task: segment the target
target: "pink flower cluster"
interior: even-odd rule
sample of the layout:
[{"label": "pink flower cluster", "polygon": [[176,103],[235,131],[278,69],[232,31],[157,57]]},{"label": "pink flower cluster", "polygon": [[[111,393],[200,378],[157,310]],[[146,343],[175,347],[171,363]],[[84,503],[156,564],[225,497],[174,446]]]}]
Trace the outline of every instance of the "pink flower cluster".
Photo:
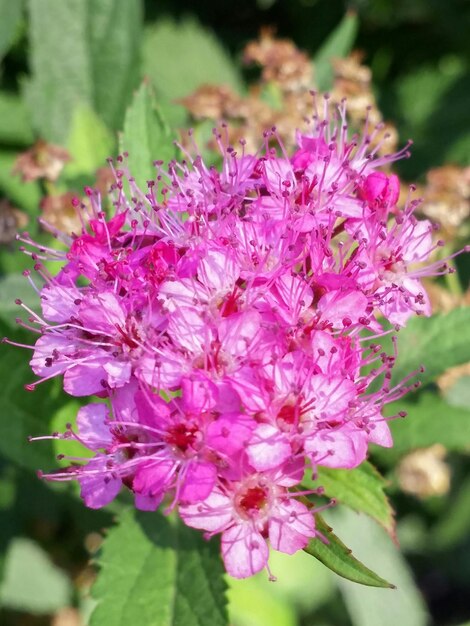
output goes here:
[{"label": "pink flower cluster", "polygon": [[[383,407],[406,392],[406,386],[390,387],[394,356],[386,354],[376,340],[385,335],[384,320],[401,327],[412,314],[430,314],[429,301],[419,279],[446,270],[442,263],[423,267],[435,247],[432,224],[414,218],[415,201],[398,210],[399,180],[379,169],[405,155],[405,151],[382,158],[368,146],[376,139],[366,124],[362,138],[349,137],[343,108],[314,118],[310,133],[298,135],[298,150],[290,157],[277,139],[275,129],[265,134],[263,147],[256,156],[225,146],[223,132],[214,134],[221,153],[220,166],[208,166],[199,155],[164,166],[156,161],[156,176],[144,194],[126,174],[120,157],[111,191],[113,217],[106,216],[98,192],[87,188],[88,201],[75,203],[83,223],[82,232],[69,237],[57,233],[68,249],[65,253],[42,248],[34,252],[35,270],[45,280],[40,292],[42,315],[30,318],[39,334],[30,365],[40,381],[62,375],[65,391],[73,396],[96,396],[98,400],[79,409],[75,425],[52,437],[77,440],[92,452],[91,457],[44,476],[51,480],[78,479],[85,504],[95,509],[110,503],[125,485],[134,495],[136,508],[155,511],[163,501],[169,509],[177,508],[184,523],[211,536],[221,532],[222,557],[231,576],[248,577],[267,565],[269,547],[293,554],[315,537],[314,517],[300,485],[305,471],[315,472],[317,467],[354,468],[366,459],[368,444],[393,445]],[[44,268],[43,258],[62,261],[55,277]]]}]

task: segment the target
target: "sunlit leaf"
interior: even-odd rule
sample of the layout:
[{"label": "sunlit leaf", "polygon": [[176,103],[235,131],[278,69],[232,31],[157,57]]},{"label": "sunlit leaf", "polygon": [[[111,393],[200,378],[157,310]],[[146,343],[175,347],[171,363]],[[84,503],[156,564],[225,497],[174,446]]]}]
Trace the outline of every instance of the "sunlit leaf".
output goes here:
[{"label": "sunlit leaf", "polygon": [[120,139],[120,152],[128,152],[128,167],[130,173],[142,190],[147,190],[146,181],[155,179],[156,171],[153,162],[157,160],[168,162],[175,156],[175,149],[170,129],[159,112],[155,103],[152,90],[148,83],[144,82],[134,96],[132,103],[126,113],[123,133]]},{"label": "sunlit leaf", "polygon": [[328,601],[335,594],[334,576],[318,561],[303,551],[299,551],[291,555],[272,550],[269,557],[269,569],[277,579],[274,583],[270,581],[265,569],[254,576],[246,579],[235,579],[227,576],[230,623],[236,626],[266,626],[267,622],[271,626],[288,626],[297,623],[296,612],[309,613]]},{"label": "sunlit leaf", "polygon": [[30,0],[30,61],[32,76],[25,85],[25,94],[30,108],[35,129],[46,140],[64,145],[69,133],[73,112],[78,102],[82,102],[96,111],[110,128],[116,129],[121,126],[125,108],[139,79],[138,61],[142,10],[140,0],[69,0],[63,3],[52,0]]},{"label": "sunlit leaf", "polygon": [[343,508],[330,512],[331,522],[334,526],[354,549],[361,559],[380,563],[380,568],[386,577],[395,583],[397,589],[389,590],[370,589],[354,584],[339,578],[338,583],[348,609],[349,615],[354,626],[424,626],[429,623],[424,602],[417,588],[407,563],[399,550],[381,528],[366,517],[354,513]]},{"label": "sunlit leaf", "polygon": [[470,477],[467,476],[466,480],[462,484],[458,486],[455,494],[451,498],[443,514],[438,521],[436,525],[432,528],[430,540],[433,549],[444,550],[454,546],[468,538],[468,530],[470,526]]},{"label": "sunlit leaf", "polygon": [[0,0],[0,61],[1,61],[15,39],[17,29],[22,17],[24,4],[23,0]]},{"label": "sunlit leaf", "polygon": [[37,181],[25,183],[22,181],[19,175],[13,175],[12,172],[17,155],[10,152],[0,152],[0,189],[11,201],[15,205],[31,214],[38,215],[38,209],[41,198],[41,193],[39,185]]},{"label": "sunlit leaf", "polygon": [[[39,386],[35,392],[26,392],[22,385],[35,379],[29,365],[30,351],[10,346],[3,345],[0,363],[0,379],[2,383],[0,390],[0,402],[2,409],[2,419],[0,419],[0,452],[14,464],[34,470],[40,469],[50,469],[54,464],[54,455],[51,441],[29,442],[27,437],[49,434],[49,419],[61,401],[56,383],[47,382]],[[21,342],[32,341],[23,334],[15,334],[9,334]]]},{"label": "sunlit leaf", "polygon": [[[26,278],[22,274],[12,273],[0,278],[0,291],[1,295],[0,302],[0,319],[9,326],[15,327],[15,320],[18,316],[24,318],[23,310],[14,301],[19,299],[23,302],[30,308],[36,311],[40,309],[37,295]],[[23,353],[26,361],[28,356]]]},{"label": "sunlit leaf", "polygon": [[356,468],[351,470],[334,469],[319,467],[317,480],[313,481],[305,476],[303,483],[307,488],[323,487],[326,495],[359,512],[363,512],[380,523],[393,537],[395,530],[395,523],[392,509],[387,497],[384,492],[386,481],[370,462],[365,462]]},{"label": "sunlit leaf", "polygon": [[16,95],[8,93],[0,93],[0,141],[5,144],[26,146],[33,143],[34,138],[33,136],[29,111],[23,99]]},{"label": "sunlit leaf", "polygon": [[0,601],[2,606],[35,614],[47,614],[70,604],[72,592],[72,585],[65,572],[61,570],[52,563],[48,555],[32,540],[24,538],[16,538],[10,543],[6,557],[4,579],[0,589]]},{"label": "sunlit leaf", "polygon": [[91,626],[121,626],[125,624],[141,624],[147,626],[227,626],[227,620],[223,569],[216,541],[206,542],[199,533],[185,526],[177,520],[164,517],[159,513],[145,513],[126,511],[121,517],[119,525],[111,529],[105,541],[99,560],[101,570],[93,589],[93,595],[99,602],[91,618]]},{"label": "sunlit leaf", "polygon": [[237,91],[241,91],[241,79],[239,73],[222,44],[211,31],[205,28],[193,18],[185,18],[178,22],[165,17],[146,29],[143,52],[143,71],[151,80],[158,93],[171,101],[189,94],[199,86],[205,83],[228,85]]},{"label": "sunlit leaf", "polygon": [[230,622],[231,626],[267,626],[297,626],[296,612],[286,599],[271,591],[266,587],[260,584],[257,579],[250,578],[242,580],[230,580],[228,593]]},{"label": "sunlit leaf", "polygon": [[320,532],[328,543],[325,543],[318,538],[312,539],[304,550],[309,554],[315,557],[331,570],[340,576],[356,583],[374,587],[393,588],[394,585],[386,581],[367,567],[353,556],[350,549],[334,534],[332,529],[319,514],[315,514],[316,529]]},{"label": "sunlit leaf", "polygon": [[466,62],[454,55],[441,58],[438,64],[417,66],[406,75],[401,77],[393,89],[394,99],[393,103],[395,119],[399,122],[399,132],[402,137],[410,136],[414,139],[413,157],[400,165],[402,169],[410,179],[420,175],[428,168],[448,162],[458,163],[464,166],[468,164],[468,156],[470,149],[470,134],[467,121],[470,104],[470,79]]},{"label": "sunlit leaf", "polygon": [[416,399],[401,400],[387,406],[387,413],[392,414],[402,411],[407,411],[407,418],[392,420],[390,425],[394,442],[393,449],[374,448],[374,453],[391,462],[398,457],[416,448],[428,447],[439,442],[449,450],[462,451],[467,449],[470,444],[470,411],[465,409],[451,406],[436,394],[429,392],[420,394]]},{"label": "sunlit leaf", "polygon": [[338,25],[324,42],[320,48],[316,53],[314,58],[315,76],[315,80],[316,84],[321,91],[329,90],[332,85],[333,71],[331,60],[336,57],[341,58],[347,56],[353,47],[358,31],[359,23],[357,15],[352,12],[348,12]]},{"label": "sunlit leaf", "polygon": [[67,148],[71,157],[71,161],[65,165],[64,176],[71,177],[83,174],[91,174],[100,167],[105,166],[107,157],[113,156],[115,141],[113,135],[103,122],[91,108],[83,104],[79,104],[75,109],[71,124],[71,129],[67,144]]},{"label": "sunlit leaf", "polygon": [[414,317],[409,320],[406,327],[400,330],[398,334],[398,358],[393,371],[392,383],[397,383],[413,371],[419,369],[421,365],[425,365],[425,372],[419,375],[419,380],[424,384],[431,382],[450,367],[470,361],[470,307],[456,309],[446,314],[436,314],[430,318]]}]

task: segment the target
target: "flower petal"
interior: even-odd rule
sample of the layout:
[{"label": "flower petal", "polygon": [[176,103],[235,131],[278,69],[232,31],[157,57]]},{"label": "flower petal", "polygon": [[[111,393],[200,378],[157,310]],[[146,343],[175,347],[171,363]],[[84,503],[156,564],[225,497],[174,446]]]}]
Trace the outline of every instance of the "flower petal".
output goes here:
[{"label": "flower petal", "polygon": [[267,545],[261,534],[253,529],[249,523],[243,523],[232,527],[223,532],[222,536],[221,547],[222,555],[227,572],[232,576],[236,578],[246,578],[258,572],[266,566],[269,554],[269,550]]}]

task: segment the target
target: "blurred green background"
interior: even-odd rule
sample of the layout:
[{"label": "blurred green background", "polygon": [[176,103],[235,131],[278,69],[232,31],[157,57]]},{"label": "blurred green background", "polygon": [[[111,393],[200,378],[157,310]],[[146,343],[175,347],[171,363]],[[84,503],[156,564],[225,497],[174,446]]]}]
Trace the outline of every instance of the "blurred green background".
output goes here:
[{"label": "blurred green background", "polygon": [[[416,181],[431,195],[429,169],[455,166],[436,193],[449,250],[457,249],[468,239],[470,124],[470,3],[466,0],[359,0],[347,3],[340,0],[240,0],[235,4],[204,0],[197,2],[177,0],[0,0],[0,324],[2,333],[15,341],[31,343],[33,338],[15,324],[17,296],[37,309],[36,296],[21,273],[31,263],[14,242],[15,231],[25,229],[41,241],[50,241],[36,221],[41,214],[62,227],[70,218],[70,192],[80,193],[83,185],[99,182],[106,157],[117,154],[134,123],[129,108],[144,77],[159,109],[158,130],[147,133],[153,109],[145,110],[143,125],[133,144],[134,166],[139,167],[139,153],[152,152],[152,158],[168,158],[157,150],[162,137],[179,136],[178,130],[193,125],[203,146],[213,122],[193,118],[180,101],[204,84],[228,85],[239,98],[251,93],[280,106],[278,85],[264,83],[259,91],[248,88],[261,82],[259,68],[243,64],[245,47],[267,26],[275,28],[276,36],[289,39],[314,62],[317,86],[325,90],[335,87],[331,58],[346,57],[353,50],[363,51],[362,63],[373,71],[370,91],[385,121],[395,125],[401,146],[410,136],[414,140],[413,157],[396,165],[406,182]],[[388,492],[397,514],[399,551],[386,534],[368,519],[339,507],[326,517],[357,556],[398,587],[397,591],[363,588],[341,580],[305,553],[291,557],[274,554],[271,566],[279,581],[271,584],[263,574],[247,581],[229,581],[230,619],[233,626],[459,626],[470,623],[470,368],[470,322],[468,297],[469,257],[457,261],[457,275],[432,287],[437,309],[447,314],[415,329],[420,340],[417,365],[427,357],[435,364],[423,390],[408,402],[409,419],[396,425],[397,449],[371,454],[390,482]],[[116,510],[89,511],[82,505],[73,486],[45,484],[37,479],[34,470],[54,467],[55,443],[27,444],[26,437],[62,429],[79,404],[62,393],[58,382],[44,383],[32,394],[22,389],[32,379],[26,351],[3,345],[0,355],[0,624],[7,626],[86,626],[93,603],[88,592],[96,574],[90,559],[100,545],[103,529],[111,524]],[[453,215],[458,202],[463,217],[447,223],[441,211]],[[418,475],[425,483],[409,487],[410,477]],[[416,367],[412,354],[403,367]],[[413,450],[427,450],[414,457]]]}]

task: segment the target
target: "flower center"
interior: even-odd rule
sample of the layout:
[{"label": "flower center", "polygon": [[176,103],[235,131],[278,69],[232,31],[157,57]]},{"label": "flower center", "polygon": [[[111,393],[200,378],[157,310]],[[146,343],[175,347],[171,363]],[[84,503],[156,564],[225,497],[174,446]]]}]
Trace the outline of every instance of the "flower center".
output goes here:
[{"label": "flower center", "polygon": [[166,442],[171,445],[174,446],[183,453],[187,452],[189,447],[193,447],[197,437],[198,428],[192,424],[191,426],[181,423],[173,426],[168,429],[166,437]]},{"label": "flower center", "polygon": [[248,518],[257,517],[260,512],[266,507],[268,499],[268,490],[258,485],[256,486],[247,488],[239,494],[236,504],[239,512],[243,517]]},{"label": "flower center", "polygon": [[295,405],[289,404],[284,404],[278,412],[277,419],[283,422],[291,425],[294,423],[296,415],[296,409]]}]

